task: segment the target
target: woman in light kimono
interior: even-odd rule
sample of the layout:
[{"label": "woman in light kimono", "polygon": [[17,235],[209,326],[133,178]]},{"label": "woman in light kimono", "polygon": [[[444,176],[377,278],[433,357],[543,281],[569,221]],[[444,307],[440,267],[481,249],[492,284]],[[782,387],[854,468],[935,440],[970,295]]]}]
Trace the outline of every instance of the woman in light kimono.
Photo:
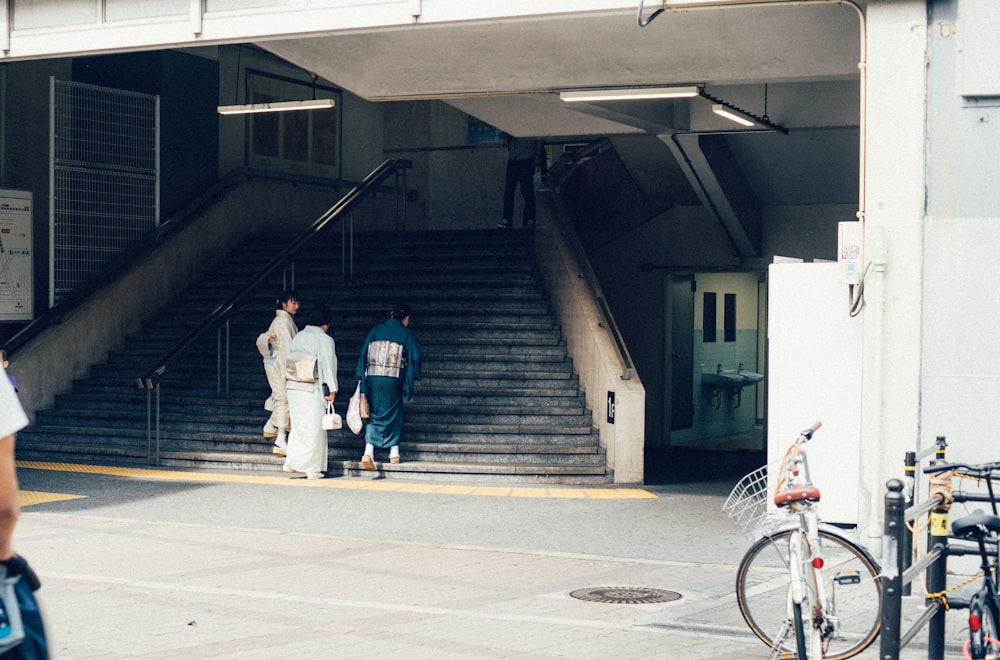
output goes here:
[{"label": "woman in light kimono", "polygon": [[327,431],[322,428],[322,418],[325,413],[327,402],[332,402],[338,390],[337,371],[337,360],[334,340],[327,334],[332,318],[331,310],[324,305],[317,305],[305,313],[306,325],[292,340],[288,347],[289,353],[296,352],[307,353],[316,357],[314,383],[304,383],[288,380],[286,384],[292,427],[288,439],[287,454],[283,469],[287,472],[305,472],[309,479],[322,479],[328,463],[328,448]]},{"label": "woman in light kimono", "polygon": [[369,400],[370,416],[365,425],[366,446],[361,461],[362,468],[374,471],[374,447],[389,449],[390,464],[400,463],[399,443],[401,438],[403,422],[403,396],[412,397],[414,381],[420,379],[421,361],[421,347],[414,334],[409,328],[411,310],[407,304],[399,304],[394,307],[388,320],[374,327],[368,335],[361,349],[354,377],[361,381],[361,390]]},{"label": "woman in light kimono", "polygon": [[292,317],[297,313],[300,305],[299,296],[294,290],[285,290],[276,301],[275,317],[266,331],[258,336],[256,345],[263,358],[264,370],[271,389],[271,394],[264,404],[264,408],[272,413],[263,429],[263,435],[267,438],[275,438],[273,452],[285,456],[287,443],[287,433],[290,424],[288,403],[285,386],[285,361],[289,344],[297,332],[297,327]]}]

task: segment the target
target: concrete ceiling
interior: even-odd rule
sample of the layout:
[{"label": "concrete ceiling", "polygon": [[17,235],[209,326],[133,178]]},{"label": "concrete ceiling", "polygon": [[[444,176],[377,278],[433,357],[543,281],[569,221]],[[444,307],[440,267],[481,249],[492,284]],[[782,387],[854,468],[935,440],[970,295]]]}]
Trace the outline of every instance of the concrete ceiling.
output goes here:
[{"label": "concrete ceiling", "polygon": [[[574,138],[634,134],[666,136],[694,133],[727,133],[732,152],[763,204],[812,203],[849,203],[856,202],[862,20],[854,5],[826,0],[798,0],[739,6],[676,5],[640,28],[636,12],[603,12],[422,25],[258,42],[261,47],[369,101],[440,100],[514,135]],[[707,94],[787,129],[787,134],[749,130],[711,113],[711,103],[698,99],[565,104],[557,95],[561,89],[702,84]]]}]

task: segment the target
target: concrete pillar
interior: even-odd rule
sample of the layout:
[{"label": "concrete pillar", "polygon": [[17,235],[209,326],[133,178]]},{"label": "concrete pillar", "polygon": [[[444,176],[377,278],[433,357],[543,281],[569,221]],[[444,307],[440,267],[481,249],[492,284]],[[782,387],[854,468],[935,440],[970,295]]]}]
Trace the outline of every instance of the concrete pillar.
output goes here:
[{"label": "concrete pillar", "polygon": [[863,129],[865,133],[865,260],[873,263],[865,281],[864,335],[861,358],[863,363],[861,426],[862,452],[859,507],[859,533],[867,546],[877,548],[881,537],[882,483],[903,473],[904,454],[918,445],[920,412],[923,237],[925,190],[927,9],[924,0],[887,0],[867,4],[867,79]]}]

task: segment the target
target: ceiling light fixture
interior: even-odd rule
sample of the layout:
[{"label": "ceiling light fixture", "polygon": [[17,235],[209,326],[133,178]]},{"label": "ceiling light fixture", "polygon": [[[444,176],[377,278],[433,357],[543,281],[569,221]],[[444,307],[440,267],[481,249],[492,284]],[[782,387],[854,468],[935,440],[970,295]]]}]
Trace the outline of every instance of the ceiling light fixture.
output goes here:
[{"label": "ceiling light fixture", "polygon": [[334,99],[314,99],[312,100],[275,102],[271,103],[257,103],[240,105],[218,106],[217,110],[220,115],[235,115],[274,112],[326,109],[334,107]]},{"label": "ceiling light fixture", "polygon": [[560,100],[567,102],[584,102],[607,101],[659,99],[684,98],[690,98],[699,96],[701,92],[701,87],[691,86],[655,87],[646,87],[565,91],[560,91]]},{"label": "ceiling light fixture", "polygon": [[787,129],[770,121],[767,115],[766,90],[765,85],[765,97],[764,116],[757,116],[706,92],[702,89],[699,94],[700,98],[712,104],[712,112],[717,115],[746,127],[761,127],[784,134],[789,134]]},{"label": "ceiling light fixture", "polygon": [[763,117],[757,116],[711,95],[705,91],[703,84],[682,86],[614,88],[559,91],[560,99],[565,102],[595,102],[663,99],[698,98],[712,104],[712,110],[715,114],[746,127],[760,127],[786,134],[788,130],[771,122],[766,113],[766,86],[765,90],[765,112]]},{"label": "ceiling light fixture", "polygon": [[712,109],[713,113],[744,126],[751,127],[756,125],[756,119],[751,116],[736,109],[728,107],[722,104],[713,104]]}]

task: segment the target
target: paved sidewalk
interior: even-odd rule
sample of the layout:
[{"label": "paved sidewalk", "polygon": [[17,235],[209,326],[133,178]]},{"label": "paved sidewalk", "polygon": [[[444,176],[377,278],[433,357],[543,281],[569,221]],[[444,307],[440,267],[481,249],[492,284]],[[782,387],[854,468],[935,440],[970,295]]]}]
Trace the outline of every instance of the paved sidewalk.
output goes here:
[{"label": "paved sidewalk", "polygon": [[[639,497],[554,498],[541,489],[532,496],[397,492],[360,480],[246,482],[222,479],[210,484],[190,473],[176,473],[173,479],[153,479],[21,469],[21,488],[36,493],[66,493],[78,497],[26,506],[16,533],[16,546],[41,573],[61,658],[534,658],[683,658],[768,658],[768,649],[749,633],[738,612],[732,590],[736,565],[746,544],[721,513],[721,485],[645,488]],[[662,589],[679,593],[679,600],[653,604],[614,604],[585,601],[569,596],[574,590],[604,586]],[[863,657],[876,658],[877,644]],[[918,650],[904,657],[927,657]]]}]

